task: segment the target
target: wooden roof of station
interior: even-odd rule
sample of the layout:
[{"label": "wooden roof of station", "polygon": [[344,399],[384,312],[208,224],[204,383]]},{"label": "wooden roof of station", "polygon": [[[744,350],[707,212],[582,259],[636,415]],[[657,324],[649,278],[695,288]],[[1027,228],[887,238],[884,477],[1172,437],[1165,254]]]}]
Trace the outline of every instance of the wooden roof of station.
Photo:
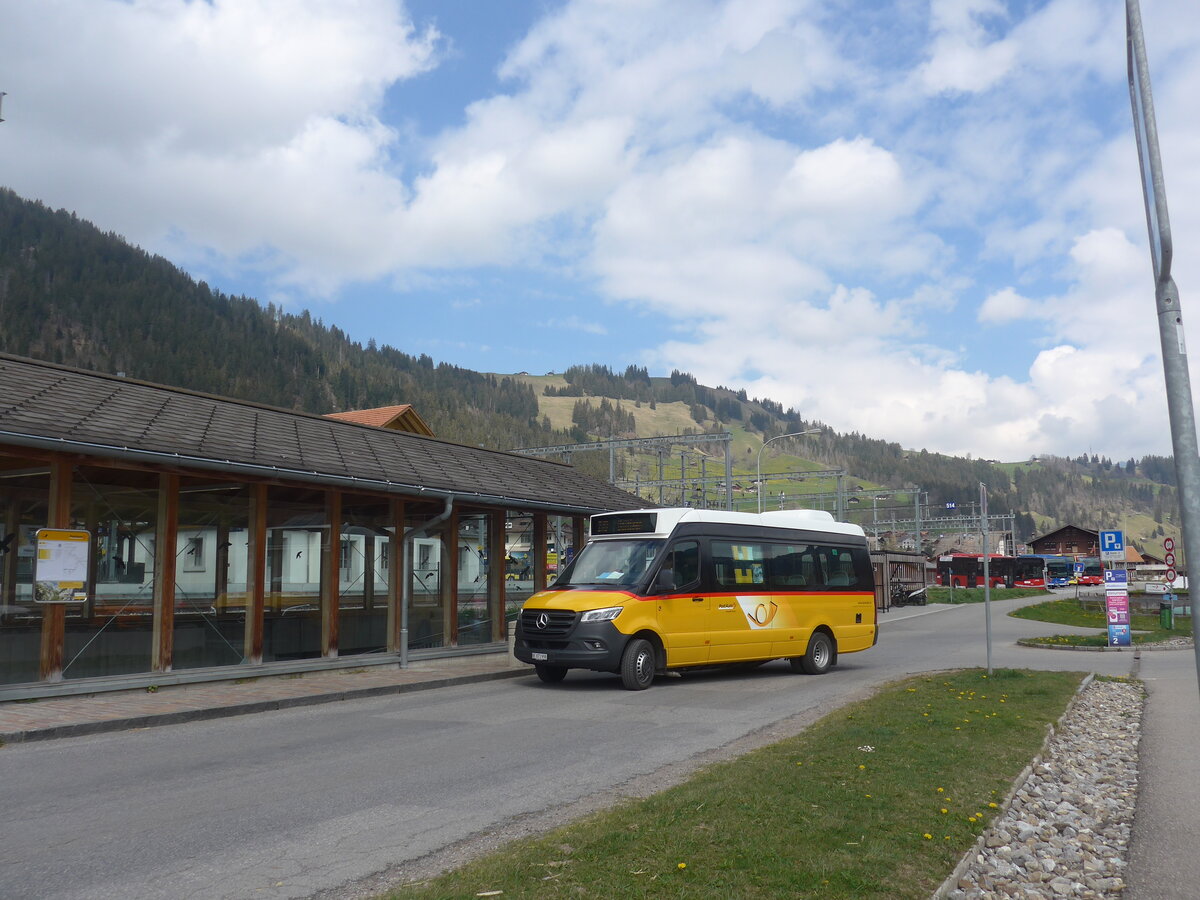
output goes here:
[{"label": "wooden roof of station", "polygon": [[194,468],[274,481],[297,481],[426,498],[452,497],[485,505],[551,510],[577,515],[654,505],[567,465],[549,460],[467,446],[430,437],[57,365],[0,353],[0,444],[120,459],[178,469]]}]

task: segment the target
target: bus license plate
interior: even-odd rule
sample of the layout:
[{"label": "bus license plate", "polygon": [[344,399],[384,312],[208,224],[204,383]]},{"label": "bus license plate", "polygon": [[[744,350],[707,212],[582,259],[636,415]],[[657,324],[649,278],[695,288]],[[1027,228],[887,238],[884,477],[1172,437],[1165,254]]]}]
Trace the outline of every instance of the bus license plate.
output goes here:
[{"label": "bus license plate", "polygon": [[544,652],[532,652],[532,659],[536,661],[548,661],[548,654]]}]

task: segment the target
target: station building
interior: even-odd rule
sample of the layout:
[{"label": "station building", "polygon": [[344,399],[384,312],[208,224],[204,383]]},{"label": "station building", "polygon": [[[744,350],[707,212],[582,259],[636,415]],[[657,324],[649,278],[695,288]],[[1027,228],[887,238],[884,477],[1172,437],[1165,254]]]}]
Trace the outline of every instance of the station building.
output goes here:
[{"label": "station building", "polygon": [[[501,649],[507,623],[526,597],[546,584],[548,545],[567,558],[583,542],[587,516],[601,512],[649,505],[639,498],[554,461],[435,440],[416,427],[409,412],[386,415],[380,423],[361,416],[323,417],[0,354],[0,700],[372,664],[406,664],[410,655],[440,655]],[[87,571],[79,602],[40,603],[35,578],[39,528],[87,532]],[[520,534],[527,564],[520,573],[506,572],[506,548]],[[396,430],[396,415],[408,415],[409,427]]]}]

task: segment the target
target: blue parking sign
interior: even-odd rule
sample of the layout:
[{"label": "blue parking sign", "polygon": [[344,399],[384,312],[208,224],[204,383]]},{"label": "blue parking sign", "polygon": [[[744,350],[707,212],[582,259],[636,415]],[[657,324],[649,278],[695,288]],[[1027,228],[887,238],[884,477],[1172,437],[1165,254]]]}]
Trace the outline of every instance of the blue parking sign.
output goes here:
[{"label": "blue parking sign", "polygon": [[1124,536],[1122,531],[1118,530],[1099,531],[1099,539],[1100,555],[1102,560],[1123,560],[1125,556]]}]

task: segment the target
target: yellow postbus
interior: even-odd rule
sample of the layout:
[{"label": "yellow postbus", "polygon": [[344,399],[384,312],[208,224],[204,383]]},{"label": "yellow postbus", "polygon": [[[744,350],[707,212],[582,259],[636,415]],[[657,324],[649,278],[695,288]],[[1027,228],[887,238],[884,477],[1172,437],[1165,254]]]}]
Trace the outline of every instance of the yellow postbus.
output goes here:
[{"label": "yellow postbus", "polygon": [[519,660],[532,664],[543,683],[559,683],[572,667],[619,674],[627,690],[648,688],[657,674],[682,668],[788,659],[793,670],[821,675],[843,654],[873,647],[878,638],[873,576],[866,538],[861,527],[836,521],[827,512],[790,509],[757,514],[674,508],[599,514],[591,518],[591,540],[548,589],[531,596],[522,607],[516,630],[514,653]]}]

